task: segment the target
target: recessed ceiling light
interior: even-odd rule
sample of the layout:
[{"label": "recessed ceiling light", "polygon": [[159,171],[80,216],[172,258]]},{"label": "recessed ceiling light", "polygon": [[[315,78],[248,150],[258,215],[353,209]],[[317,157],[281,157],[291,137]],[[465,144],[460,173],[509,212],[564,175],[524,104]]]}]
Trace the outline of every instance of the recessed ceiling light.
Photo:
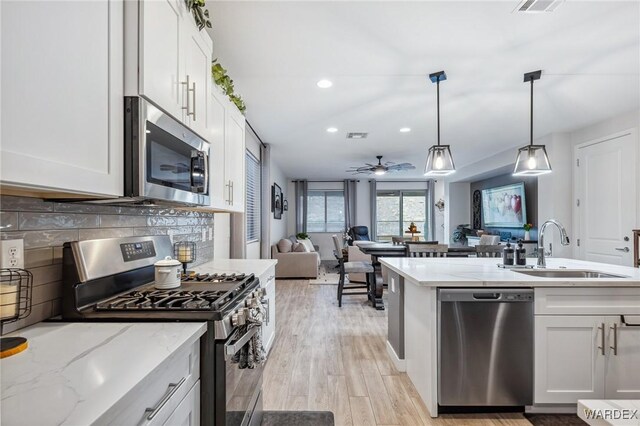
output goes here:
[{"label": "recessed ceiling light", "polygon": [[411,131],[411,128],[407,127],[403,127],[402,129],[401,127],[399,131],[402,133],[407,133]]},{"label": "recessed ceiling light", "polygon": [[334,127],[330,127],[325,130],[330,133],[334,133],[338,131],[338,129]]},{"label": "recessed ceiling light", "polygon": [[317,81],[317,86],[320,88],[330,88],[333,84],[330,80],[324,79]]}]

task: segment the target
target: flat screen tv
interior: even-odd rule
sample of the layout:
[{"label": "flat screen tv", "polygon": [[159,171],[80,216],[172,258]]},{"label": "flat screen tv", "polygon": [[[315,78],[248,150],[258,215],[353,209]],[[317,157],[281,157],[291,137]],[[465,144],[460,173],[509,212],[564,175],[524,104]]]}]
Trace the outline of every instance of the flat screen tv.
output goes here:
[{"label": "flat screen tv", "polygon": [[524,182],[523,182],[492,188],[482,190],[482,210],[484,227],[521,228],[527,221],[525,191]]}]

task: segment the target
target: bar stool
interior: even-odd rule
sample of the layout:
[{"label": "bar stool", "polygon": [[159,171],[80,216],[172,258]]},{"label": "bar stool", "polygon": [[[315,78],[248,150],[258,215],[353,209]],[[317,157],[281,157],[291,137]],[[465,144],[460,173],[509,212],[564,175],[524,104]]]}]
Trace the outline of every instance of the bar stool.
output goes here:
[{"label": "bar stool", "polygon": [[[371,287],[375,285],[375,271],[371,262],[358,261],[352,262],[345,262],[340,241],[336,234],[332,236],[335,248],[334,254],[339,263],[339,272],[340,274],[337,293],[338,306],[341,307],[343,295],[369,295]],[[345,275],[349,273],[362,273],[366,274],[366,283],[364,284],[351,285],[345,286]],[[354,289],[366,289],[366,292],[344,292],[344,290],[352,290]]]},{"label": "bar stool", "polygon": [[448,249],[448,245],[444,244],[418,244],[407,242],[407,253],[408,257],[447,257]]}]

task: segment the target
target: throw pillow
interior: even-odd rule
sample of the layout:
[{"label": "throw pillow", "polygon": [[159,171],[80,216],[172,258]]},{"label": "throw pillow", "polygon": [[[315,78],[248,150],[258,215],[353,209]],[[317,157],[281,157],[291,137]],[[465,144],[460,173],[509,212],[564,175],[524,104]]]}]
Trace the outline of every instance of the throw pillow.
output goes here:
[{"label": "throw pillow", "polygon": [[306,251],[311,252],[315,252],[315,248],[314,248],[312,243],[310,239],[305,239],[298,241],[306,247]]},{"label": "throw pillow", "polygon": [[289,239],[285,239],[283,238],[277,243],[278,251],[281,253],[287,253],[292,251],[292,243]]},{"label": "throw pillow", "polygon": [[295,252],[307,252],[305,245],[301,243],[295,243],[293,246],[292,251]]}]

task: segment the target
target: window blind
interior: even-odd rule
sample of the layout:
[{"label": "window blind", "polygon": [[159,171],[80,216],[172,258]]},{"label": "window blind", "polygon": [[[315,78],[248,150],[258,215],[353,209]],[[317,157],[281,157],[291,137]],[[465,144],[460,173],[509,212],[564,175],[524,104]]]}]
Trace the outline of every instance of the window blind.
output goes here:
[{"label": "window blind", "polygon": [[252,153],[246,150],[246,196],[246,236],[247,242],[255,242],[260,240],[260,215],[261,205],[260,201],[261,187],[261,167],[260,162]]}]

